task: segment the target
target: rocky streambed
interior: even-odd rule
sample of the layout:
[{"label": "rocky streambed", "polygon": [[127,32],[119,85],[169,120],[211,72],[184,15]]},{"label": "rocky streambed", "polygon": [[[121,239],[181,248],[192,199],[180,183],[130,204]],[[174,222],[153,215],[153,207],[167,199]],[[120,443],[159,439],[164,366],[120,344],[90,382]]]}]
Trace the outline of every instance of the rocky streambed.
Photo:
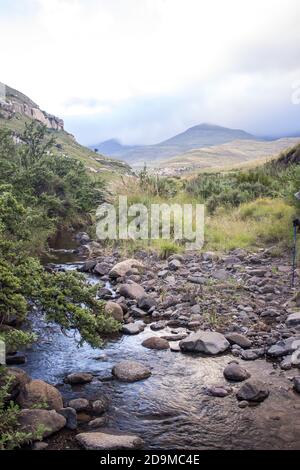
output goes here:
[{"label": "rocky streambed", "polygon": [[276,258],[271,249],[249,254],[240,249],[221,257],[213,253],[175,255],[164,261],[153,255],[140,252],[132,259],[124,260],[118,252],[102,257],[100,248],[93,242],[85,250],[89,255],[89,259],[78,264],[55,265],[51,269],[77,269],[85,273],[90,282],[97,283],[99,297],[106,301],[107,311],[123,322],[123,331],[118,337],[106,341],[104,348],[95,350],[87,345],[77,348],[73,335],[63,335],[57,326],[47,324],[35,314],[32,327],[39,335],[39,340],[27,354],[27,363],[21,367],[34,379],[39,379],[54,385],[63,398],[67,428],[45,439],[49,448],[132,448],[136,447],[172,449],[300,449],[300,340],[298,300],[289,283],[290,268],[288,258]]}]

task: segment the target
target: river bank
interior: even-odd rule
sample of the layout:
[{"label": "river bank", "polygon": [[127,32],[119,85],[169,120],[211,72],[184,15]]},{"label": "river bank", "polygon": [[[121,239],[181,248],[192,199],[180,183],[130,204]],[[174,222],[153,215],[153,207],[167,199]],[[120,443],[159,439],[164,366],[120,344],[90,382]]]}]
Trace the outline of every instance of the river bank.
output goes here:
[{"label": "river bank", "polygon": [[[290,268],[288,258],[275,258],[270,249],[253,253],[236,250],[229,255],[220,256],[215,253],[175,255],[165,261],[154,255],[142,253],[136,255],[136,263],[144,264],[142,268],[131,268],[122,276],[110,276],[112,269],[122,258],[117,251],[110,256],[97,256],[87,261],[80,260],[76,263],[57,263],[52,269],[78,269],[86,272],[88,281],[99,285],[98,294],[104,301],[116,303],[123,311],[123,332],[115,338],[106,340],[103,349],[93,349],[86,344],[78,349],[74,337],[63,334],[58,326],[46,324],[42,318],[36,315],[32,318],[33,329],[40,339],[27,353],[27,362],[22,368],[34,379],[41,379],[56,386],[63,397],[64,407],[77,398],[87,400],[85,407],[77,412],[77,429],[60,431],[47,439],[48,449],[79,448],[76,434],[100,432],[133,434],[142,437],[144,448],[184,449],[300,449],[300,396],[295,389],[294,380],[299,374],[291,342],[297,351],[299,335],[297,324],[289,324],[288,319],[297,309],[289,283]],[[182,344],[199,330],[217,332],[228,341],[224,350],[216,354],[196,352],[197,348],[189,343],[189,351],[185,352]],[[150,377],[134,382],[122,382],[112,373],[113,367],[124,360],[138,362],[148,369]],[[246,381],[263,388],[264,398],[238,400],[237,395]],[[233,360],[247,373],[248,380],[234,381],[226,379],[223,372]],[[92,429],[90,424],[96,417],[93,411],[93,402],[103,399],[107,405],[101,415],[101,426]],[[65,382],[66,376],[75,372],[91,374],[91,380],[84,384],[71,385]]]}]

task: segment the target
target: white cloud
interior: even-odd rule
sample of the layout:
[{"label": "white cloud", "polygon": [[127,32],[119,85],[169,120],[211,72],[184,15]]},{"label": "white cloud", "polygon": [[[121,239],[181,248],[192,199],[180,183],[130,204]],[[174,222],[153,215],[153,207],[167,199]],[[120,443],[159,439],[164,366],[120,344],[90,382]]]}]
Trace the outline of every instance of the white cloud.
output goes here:
[{"label": "white cloud", "polygon": [[[300,16],[300,2],[296,0],[254,0],[250,1],[230,0],[123,0],[20,0],[15,2],[24,5],[18,14],[16,9],[11,13],[8,4],[2,9],[0,1],[0,31],[2,72],[1,80],[25,92],[45,109],[64,117],[117,116],[118,110],[142,100],[158,100],[164,98],[176,102],[176,97],[186,96],[189,104],[178,109],[183,114],[178,120],[181,124],[206,120],[233,122],[239,119],[246,123],[245,114],[248,105],[254,113],[254,104],[282,103],[290,93],[291,84],[300,77],[299,62],[300,31],[298,27]],[[159,136],[169,131],[163,122],[153,134]],[[144,122],[144,137],[151,135]],[[84,133],[79,127],[80,138],[87,140]],[[171,106],[169,119],[173,121]],[[198,106],[195,102],[201,96]]]}]

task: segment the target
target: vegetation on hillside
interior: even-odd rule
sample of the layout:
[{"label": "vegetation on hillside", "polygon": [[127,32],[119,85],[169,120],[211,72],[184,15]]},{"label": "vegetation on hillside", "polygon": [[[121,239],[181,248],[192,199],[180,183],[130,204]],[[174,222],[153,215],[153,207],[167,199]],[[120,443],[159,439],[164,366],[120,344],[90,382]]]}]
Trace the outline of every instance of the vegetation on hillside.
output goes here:
[{"label": "vegetation on hillside", "polygon": [[[96,288],[87,285],[83,277],[74,273],[50,273],[45,271],[36,256],[46,248],[47,239],[61,227],[82,223],[89,223],[92,213],[103,199],[103,183],[90,177],[82,164],[77,160],[57,155],[53,152],[54,140],[48,137],[45,127],[32,123],[26,127],[20,142],[16,143],[9,129],[0,131],[0,319],[0,339],[4,340],[8,351],[14,351],[37,339],[32,333],[13,328],[11,324],[23,325],[29,311],[37,310],[45,313],[48,320],[57,322],[63,330],[73,330],[81,334],[77,336],[79,343],[87,340],[93,347],[102,345],[101,335],[119,330],[119,324],[111,317],[105,314],[102,302],[96,299]],[[8,385],[5,379],[0,389],[0,447],[10,448],[28,440],[30,436],[19,433],[16,427],[18,410],[14,405],[6,404],[7,389]],[[7,429],[3,435],[3,425]]]},{"label": "vegetation on hillside", "polygon": [[[187,180],[176,178],[165,178],[149,173],[146,168],[139,174],[138,183],[128,180],[119,191],[128,195],[128,204],[141,202],[149,208],[152,203],[161,204],[165,202],[175,204],[194,203],[201,203],[205,205],[206,214],[205,233],[205,249],[228,250],[240,247],[247,248],[261,247],[270,244],[277,244],[280,249],[289,247],[292,233],[292,221],[297,212],[297,202],[294,195],[300,188],[299,145],[280,155],[279,159],[273,161],[252,169],[219,173],[202,173],[192,179]],[[159,240],[151,242],[150,249],[158,250],[163,258],[166,253],[178,252],[182,247],[182,242],[169,240]],[[126,249],[131,250],[146,244],[141,241],[137,243],[126,243]]]}]

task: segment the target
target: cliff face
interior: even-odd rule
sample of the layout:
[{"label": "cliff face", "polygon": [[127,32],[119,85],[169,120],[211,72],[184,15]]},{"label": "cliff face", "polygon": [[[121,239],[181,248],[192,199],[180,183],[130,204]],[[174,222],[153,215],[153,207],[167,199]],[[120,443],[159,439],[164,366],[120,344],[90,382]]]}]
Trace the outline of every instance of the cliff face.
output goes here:
[{"label": "cliff face", "polygon": [[40,109],[38,105],[37,105],[27,97],[18,91],[6,86],[5,89],[5,95],[0,98],[0,113],[2,118],[7,119],[12,119],[15,115],[20,114],[43,123],[47,128],[55,130],[64,130],[64,124],[63,120],[55,116],[51,115]]}]

